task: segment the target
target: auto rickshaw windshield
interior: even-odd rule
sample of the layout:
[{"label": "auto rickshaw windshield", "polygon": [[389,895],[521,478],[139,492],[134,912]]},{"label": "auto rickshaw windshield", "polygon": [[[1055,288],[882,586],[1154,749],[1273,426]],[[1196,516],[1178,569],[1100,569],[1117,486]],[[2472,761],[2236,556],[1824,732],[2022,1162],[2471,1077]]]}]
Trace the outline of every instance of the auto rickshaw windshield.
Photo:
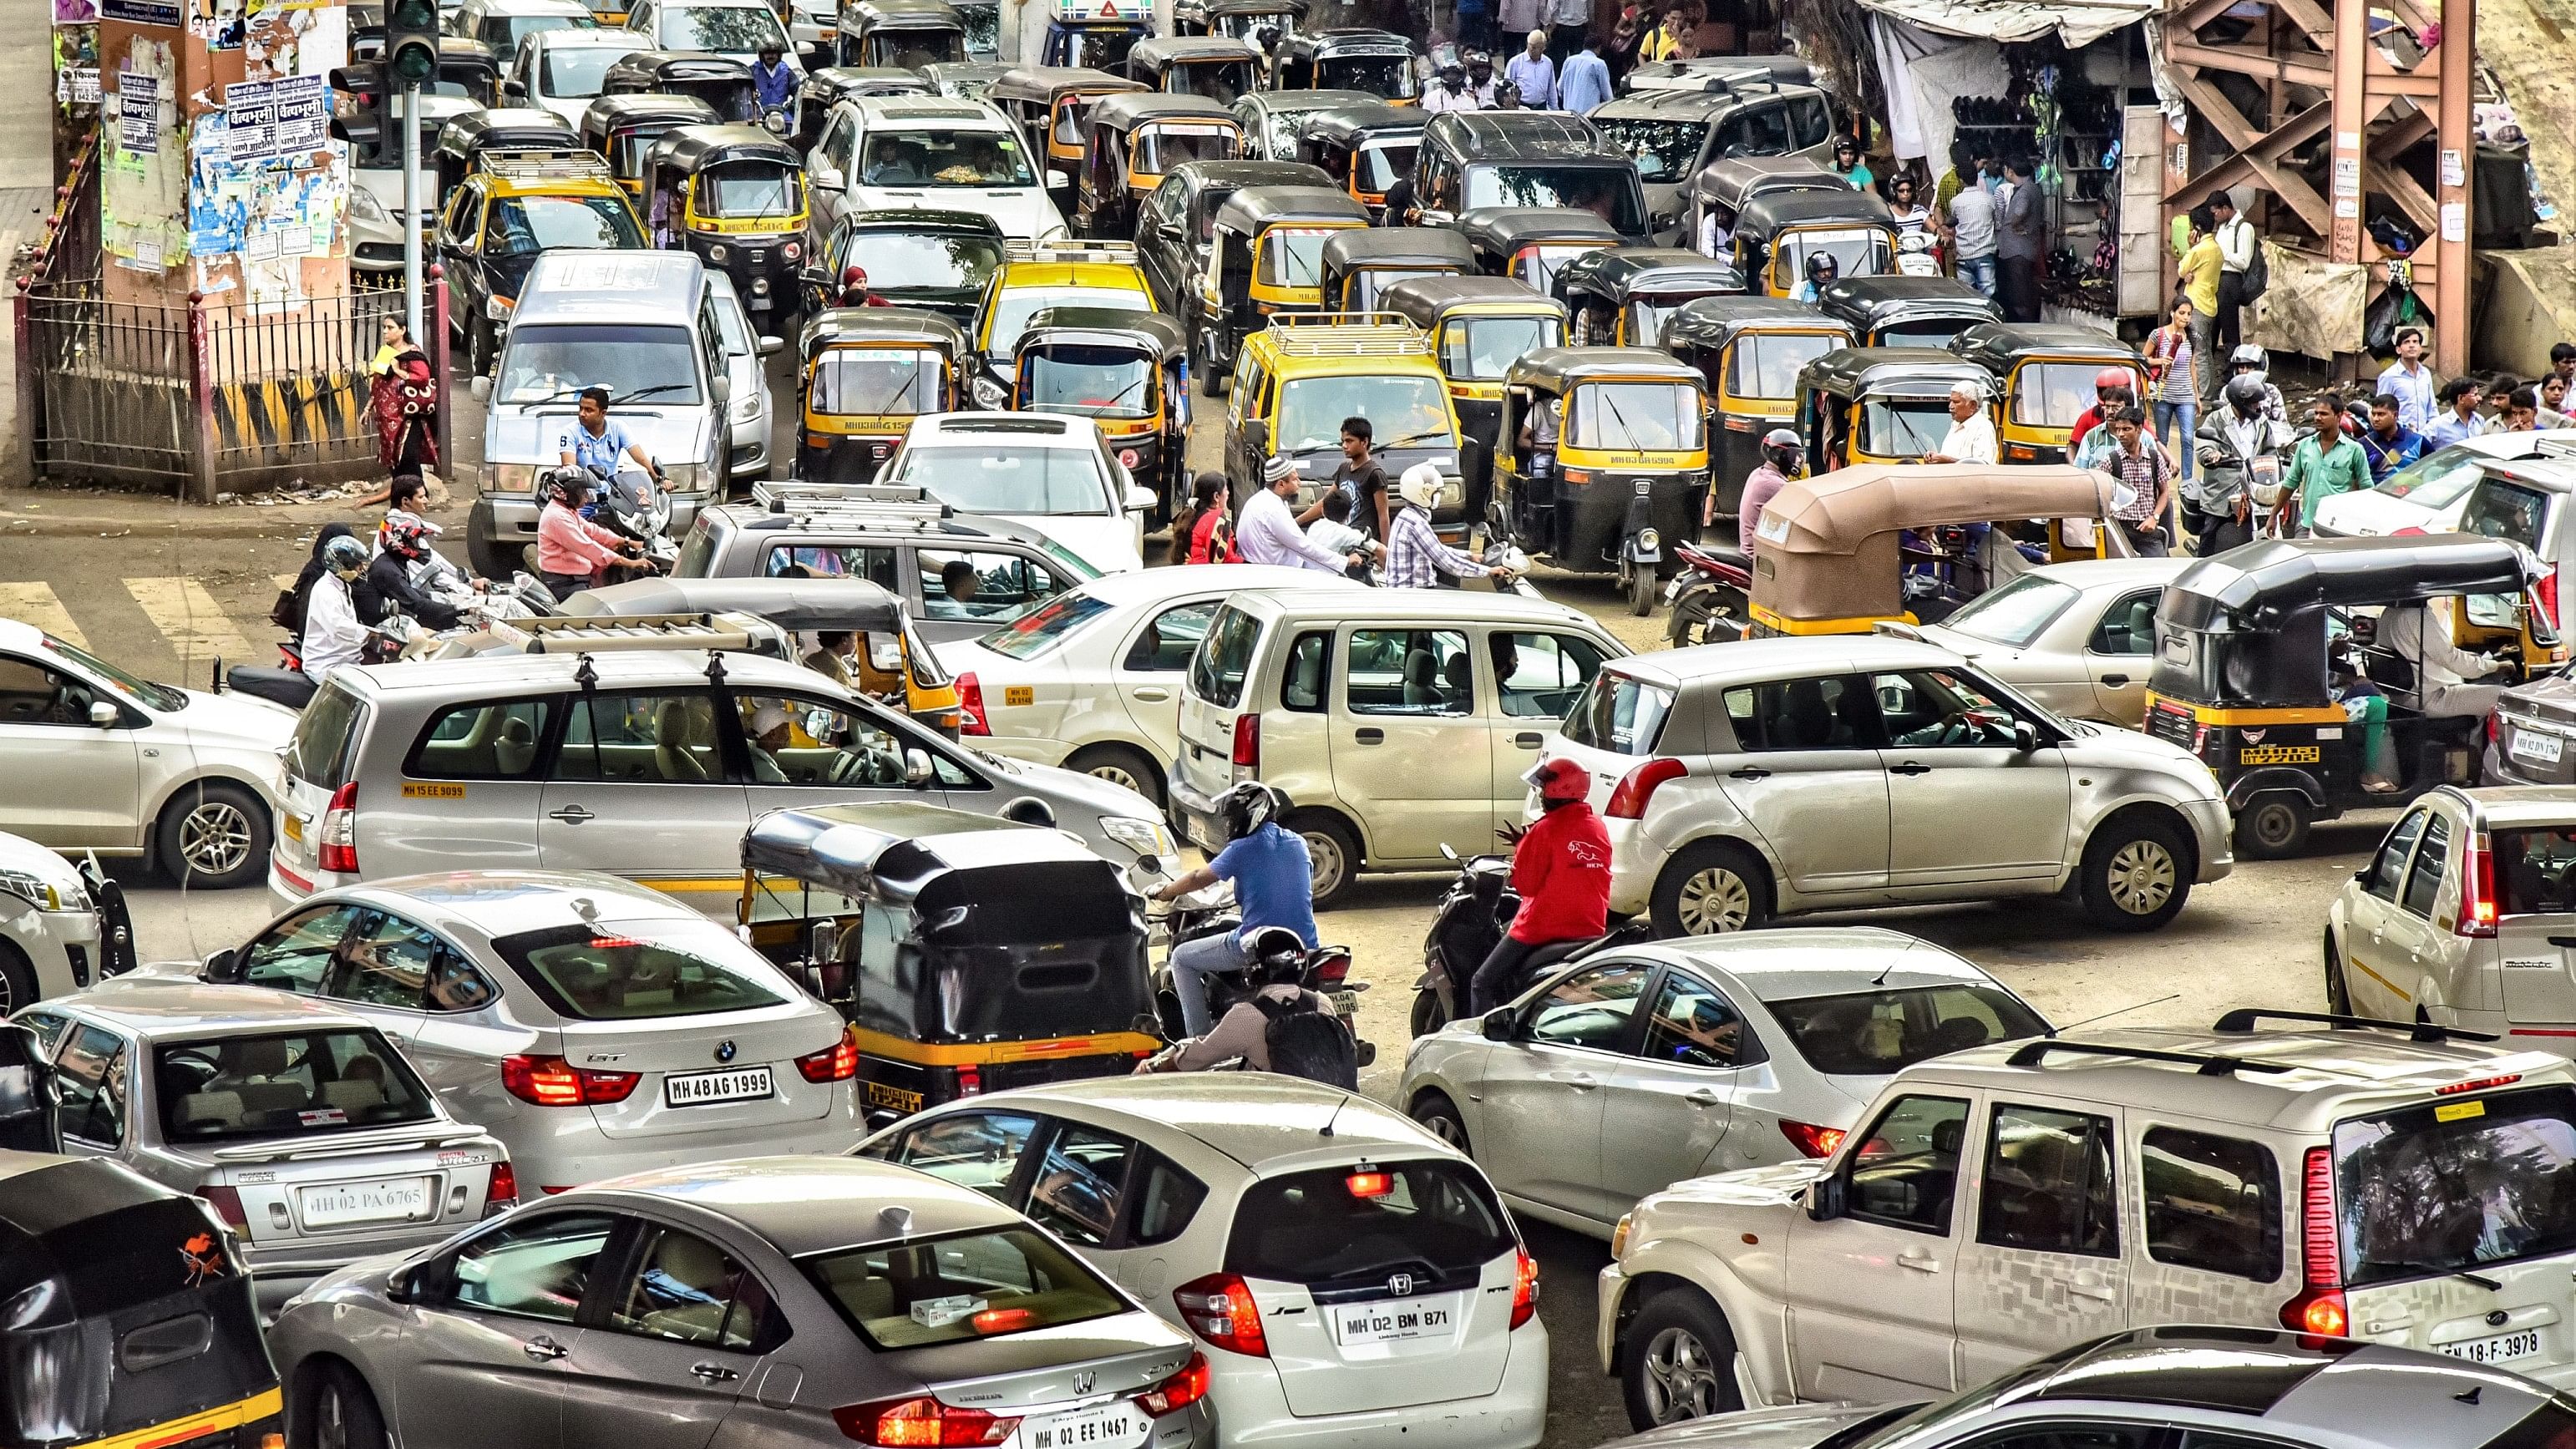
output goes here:
[{"label": "auto rickshaw windshield", "polygon": [[1674,295],[1633,295],[1628,304],[1630,337],[1638,345],[1653,345],[1661,336],[1665,321],[1689,302],[1697,299],[1697,293]]},{"label": "auto rickshaw windshield", "polygon": [[1594,116],[1591,121],[1611,143],[1634,157],[1641,178],[1650,181],[1673,181],[1689,175],[1697,164],[1707,132],[1707,123],[1638,117],[1610,118]]},{"label": "auto rickshaw windshield", "polygon": [[643,249],[647,244],[630,210],[617,197],[606,197],[536,196],[502,197],[495,202],[489,232],[488,249],[499,255],[523,255],[554,248]]},{"label": "auto rickshaw windshield", "polygon": [[938,411],[943,373],[936,352],[918,348],[848,348],[828,350],[816,361],[810,384],[810,409],[817,414],[831,416],[917,415]]},{"label": "auto rickshaw windshield", "polygon": [[996,237],[962,233],[924,234],[870,230],[853,236],[843,263],[858,261],[865,269],[871,291],[900,289],[981,290],[1004,259],[1002,242]]},{"label": "auto rickshaw windshield", "polygon": [[747,161],[714,166],[696,178],[695,209],[700,216],[711,218],[791,218],[802,208],[803,174],[770,161]]},{"label": "auto rickshaw windshield", "polygon": [[1488,207],[1570,207],[1592,211],[1622,234],[1643,234],[1647,229],[1633,172],[1598,166],[1565,167],[1545,165],[1496,164],[1470,166],[1465,173],[1462,211]]},{"label": "auto rickshaw windshield", "polygon": [[505,348],[498,396],[508,403],[569,402],[588,386],[607,386],[614,402],[651,400],[665,405],[686,406],[699,403],[698,363],[686,328],[605,323],[520,325],[511,329]]},{"label": "auto rickshaw windshield", "polygon": [[1274,447],[1288,453],[1332,448],[1339,443],[1341,421],[1352,416],[1367,416],[1374,428],[1373,446],[1381,450],[1451,438],[1445,388],[1438,379],[1428,375],[1389,375],[1315,376],[1291,379],[1282,386]]},{"label": "auto rickshaw windshield", "polygon": [[1839,334],[1766,334],[1749,332],[1739,335],[1733,343],[1726,372],[1725,389],[1730,398],[1780,400],[1796,396],[1798,375],[1809,362],[1846,343]]},{"label": "auto rickshaw windshield", "polygon": [[1454,317],[1444,325],[1441,336],[1441,363],[1444,373],[1454,380],[1502,380],[1511,364],[1527,352],[1562,345],[1562,326],[1554,316]]},{"label": "auto rickshaw windshield", "polygon": [[1788,232],[1779,239],[1775,276],[1783,276],[1791,287],[1804,280],[1810,257],[1829,253],[1835,260],[1840,278],[1881,275],[1889,271],[1892,261],[1887,233],[1875,228],[1829,228]]},{"label": "auto rickshaw windshield", "polygon": [[1139,417],[1153,415],[1157,406],[1152,384],[1157,369],[1153,361],[1135,352],[1115,347],[1075,345],[1049,345],[1025,359],[1024,373],[1028,394],[1024,407],[1043,408],[1089,416]]},{"label": "auto rickshaw windshield", "polygon": [[2051,427],[2071,427],[2081,414],[2096,405],[2095,377],[2104,369],[2100,362],[2034,362],[2024,364],[2013,374],[2011,420],[2017,423]]},{"label": "auto rickshaw windshield", "polygon": [[1232,161],[1239,153],[1239,134],[1232,128],[1220,124],[1157,124],[1139,130],[1133,142],[1132,170],[1149,175],[1163,175],[1189,161]]},{"label": "auto rickshaw windshield", "polygon": [[1660,382],[1604,382],[1582,383],[1573,390],[1564,431],[1564,447],[1607,452],[1693,451],[1705,446],[1705,419],[1696,389],[1683,384]]},{"label": "auto rickshaw windshield", "polygon": [[558,45],[546,49],[542,70],[543,92],[550,99],[561,100],[594,98],[600,95],[606,71],[627,53],[609,45]]},{"label": "auto rickshaw windshield", "polygon": [[985,351],[993,358],[1012,358],[1030,317],[1041,309],[1057,306],[1080,306],[1139,311],[1153,311],[1151,297],[1146,293],[1121,289],[1069,287],[1004,287],[990,305]]},{"label": "auto rickshaw windshield", "polygon": [[1395,100],[1411,98],[1419,94],[1410,58],[1402,56],[1354,56],[1319,60],[1316,66],[1315,88],[1354,90]]},{"label": "auto rickshaw windshield", "polygon": [[1206,62],[1176,67],[1176,83],[1168,87],[1171,93],[1202,96],[1227,106],[1257,88],[1257,80],[1253,61],[1246,59]]},{"label": "auto rickshaw windshield", "polygon": [[1952,423],[1946,401],[1934,398],[1870,397],[1863,401],[1861,431],[1858,450],[1876,458],[1918,457],[1934,450],[1947,435]]},{"label": "auto rickshaw windshield", "polygon": [[1036,182],[1031,168],[1014,137],[981,131],[938,131],[926,130],[881,131],[870,137],[862,169],[862,183],[872,187],[932,188],[943,187],[1032,187]]},{"label": "auto rickshaw windshield", "polygon": [[1606,244],[1599,242],[1571,242],[1523,247],[1514,254],[1508,274],[1525,282],[1542,295],[1552,294],[1554,278],[1558,270],[1567,263],[1592,251],[1599,250]]},{"label": "auto rickshaw windshield", "polygon": [[1411,174],[1419,147],[1419,137],[1363,144],[1352,156],[1352,173],[1357,185],[1363,190],[1383,194],[1398,180]]},{"label": "auto rickshaw windshield", "polygon": [[1318,287],[1322,280],[1321,250],[1337,228],[1278,226],[1263,234],[1259,241],[1259,260],[1255,278],[1261,285],[1279,287]]}]

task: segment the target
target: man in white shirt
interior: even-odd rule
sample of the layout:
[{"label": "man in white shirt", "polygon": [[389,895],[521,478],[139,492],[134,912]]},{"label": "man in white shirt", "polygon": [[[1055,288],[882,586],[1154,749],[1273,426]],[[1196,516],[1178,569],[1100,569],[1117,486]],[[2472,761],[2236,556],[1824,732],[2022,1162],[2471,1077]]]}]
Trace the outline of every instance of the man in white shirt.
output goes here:
[{"label": "man in white shirt", "polygon": [[356,615],[350,584],[368,567],[368,550],[353,537],[343,536],[325,543],[322,555],[324,569],[316,579],[309,596],[300,647],[302,670],[306,677],[319,686],[336,667],[359,664],[368,632]]},{"label": "man in white shirt", "polygon": [[2205,204],[2216,224],[2213,235],[2220,252],[2221,268],[2214,333],[2215,352],[2231,352],[2241,339],[2241,309],[2244,303],[2243,286],[2247,270],[2251,267],[2259,241],[2249,221],[2240,216],[2227,192],[2214,192]]},{"label": "man in white shirt", "polygon": [[1299,567],[1340,575],[1352,564],[1366,562],[1369,553],[1337,554],[1310,540],[1298,528],[1288,500],[1297,491],[1299,475],[1295,462],[1283,456],[1270,459],[1264,469],[1264,487],[1249,496],[1241,508],[1234,537],[1244,562]]},{"label": "man in white shirt", "polygon": [[2493,710],[2505,686],[2472,682],[2497,675],[2506,666],[2489,656],[2461,649],[2450,634],[2451,600],[2434,600],[2439,607],[2420,602],[2386,608],[2378,621],[2377,642],[2416,667],[2418,708],[2427,716],[2483,718]]},{"label": "man in white shirt", "polygon": [[1948,403],[1952,424],[1938,451],[1924,457],[1926,463],[1971,463],[1993,465],[1999,461],[1999,446],[1993,422],[1985,410],[1985,390],[1981,383],[1963,380],[1951,390]]},{"label": "man in white shirt", "polygon": [[2407,326],[2396,333],[2397,359],[2378,376],[2377,393],[2393,396],[2399,401],[2398,420],[2401,426],[2427,433],[2436,423],[2435,374],[2423,364],[2424,338],[2421,329]]}]

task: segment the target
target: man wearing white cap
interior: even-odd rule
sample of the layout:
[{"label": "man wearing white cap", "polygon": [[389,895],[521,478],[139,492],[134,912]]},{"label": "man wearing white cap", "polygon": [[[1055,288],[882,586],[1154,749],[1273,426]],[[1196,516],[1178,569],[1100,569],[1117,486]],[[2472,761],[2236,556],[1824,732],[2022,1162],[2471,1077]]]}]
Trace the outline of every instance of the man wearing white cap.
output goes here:
[{"label": "man wearing white cap", "polygon": [[1246,498],[1237,521],[1236,546],[1245,563],[1301,567],[1342,575],[1349,565],[1368,561],[1368,553],[1337,554],[1308,539],[1298,528],[1288,501],[1298,489],[1299,471],[1293,459],[1275,455],[1264,465],[1263,487]]},{"label": "man wearing white cap", "polygon": [[1441,542],[1431,524],[1431,510],[1437,505],[1444,482],[1435,466],[1423,462],[1407,469],[1400,479],[1398,493],[1404,505],[1394,521],[1389,542],[1385,582],[1388,587],[1438,587],[1442,573],[1461,578],[1481,574],[1499,578],[1509,572],[1499,566],[1488,568],[1479,559]]},{"label": "man wearing white cap", "polygon": [[756,783],[787,783],[787,777],[776,760],[776,752],[788,746],[792,739],[793,723],[788,711],[778,703],[764,701],[757,705],[747,726],[754,777]]}]

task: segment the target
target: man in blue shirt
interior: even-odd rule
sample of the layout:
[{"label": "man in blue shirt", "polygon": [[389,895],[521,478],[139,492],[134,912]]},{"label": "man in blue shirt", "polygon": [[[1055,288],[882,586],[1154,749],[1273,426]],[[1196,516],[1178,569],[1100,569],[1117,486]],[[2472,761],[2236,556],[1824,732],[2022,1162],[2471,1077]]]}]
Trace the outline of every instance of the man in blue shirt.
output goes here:
[{"label": "man in blue shirt", "polygon": [[763,111],[789,105],[799,84],[797,72],[783,63],[783,47],[773,41],[763,45],[753,70],[758,102]]},{"label": "man in blue shirt", "polygon": [[1155,893],[1156,900],[1168,901],[1221,880],[1233,881],[1241,921],[1238,930],[1177,943],[1169,957],[1187,1036],[1204,1037],[1214,1025],[1203,976],[1238,970],[1246,964],[1243,942],[1260,929],[1276,926],[1294,931],[1310,950],[1319,943],[1312,907],[1312,863],[1303,838],[1274,820],[1283,798],[1275,791],[1256,782],[1243,782],[1222,793],[1214,803],[1227,828],[1230,843],[1206,865],[1192,870]]},{"label": "man in blue shirt", "polygon": [[2436,410],[2434,373],[2422,363],[2424,344],[2422,330],[2408,326],[2397,331],[2395,343],[2398,359],[2380,374],[2377,383],[2377,394],[2396,398],[2399,405],[2398,422],[2406,429],[2419,431],[2432,425]]},{"label": "man in blue shirt", "polygon": [[2477,380],[2467,377],[2450,379],[2442,389],[2443,410],[2429,428],[2423,430],[2428,452],[2489,432],[2489,423],[2476,412],[2482,391]]},{"label": "man in blue shirt", "polygon": [[1543,29],[1532,29],[1527,34],[1524,52],[1511,60],[1506,67],[1506,76],[1519,93],[1521,105],[1527,109],[1544,110],[1556,107],[1557,76],[1555,63],[1546,55],[1547,35]]},{"label": "man in blue shirt", "polygon": [[2370,410],[2371,426],[2360,435],[2359,441],[2369,464],[2373,484],[2386,482],[2390,475],[2420,458],[2425,450],[2425,438],[2401,421],[2400,404],[2396,397],[2384,392],[2372,399]]},{"label": "man in blue shirt", "polygon": [[591,387],[580,393],[576,422],[559,433],[558,443],[561,465],[591,469],[604,479],[614,479],[621,457],[630,456],[650,476],[661,476],[649,456],[609,416],[610,393],[606,387]]},{"label": "man in blue shirt", "polygon": [[1612,98],[1612,82],[1605,62],[1597,55],[1588,37],[1581,48],[1566,61],[1559,82],[1559,103],[1562,109],[1578,115],[1587,114]]}]

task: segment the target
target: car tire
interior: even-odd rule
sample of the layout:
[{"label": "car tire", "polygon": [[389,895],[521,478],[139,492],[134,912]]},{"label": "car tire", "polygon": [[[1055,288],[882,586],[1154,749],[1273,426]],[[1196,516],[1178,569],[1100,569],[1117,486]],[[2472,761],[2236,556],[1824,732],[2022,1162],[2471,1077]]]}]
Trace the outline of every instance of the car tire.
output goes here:
[{"label": "car tire", "polygon": [[1731,841],[1700,841],[1685,848],[1670,861],[1658,879],[1650,904],[1651,919],[1657,938],[1723,934],[1765,925],[1771,912],[1768,874],[1753,851]]},{"label": "car tire", "polygon": [[2352,1008],[2346,974],[2331,931],[2325,934],[2323,950],[2325,999],[2327,1012],[2337,1015],[2352,1015]]},{"label": "car tire", "polygon": [[2162,928],[2182,909],[2192,887],[2184,864],[2188,857],[2179,831],[2164,820],[2133,814],[2116,817],[2097,831],[2087,843],[2079,869],[2080,896],[2091,921],[2106,930],[2140,932]]},{"label": "car tire", "polygon": [[1088,747],[1075,753],[1064,762],[1066,768],[1127,788],[1159,807],[1165,803],[1167,795],[1162,771],[1143,753],[1128,746],[1109,744]]},{"label": "car tire", "polygon": [[1293,812],[1281,822],[1305,839],[1314,873],[1313,906],[1321,908],[1346,893],[1362,862],[1361,848],[1349,827],[1338,819],[1321,811]]},{"label": "car tire", "polygon": [[271,842],[271,820],[266,806],[248,788],[225,781],[197,781],[182,786],[163,810],[155,832],[156,862],[182,888],[223,890],[249,886],[264,879]]},{"label": "car tire", "polygon": [[0,940],[0,1018],[5,1018],[38,1001],[41,992],[32,964],[20,949],[12,942]]},{"label": "car tire", "polygon": [[478,315],[467,323],[467,365],[469,378],[489,375],[496,353],[496,339],[493,335],[491,321]]},{"label": "car tire", "polygon": [[294,1449],[391,1449],[391,1442],[377,1400],[360,1376],[344,1363],[329,1360],[313,1369],[290,1418],[290,1442]]},{"label": "car tire", "polygon": [[484,578],[505,581],[523,564],[522,549],[503,545],[498,539],[482,537],[469,532],[466,543],[469,561],[476,574]]},{"label": "car tire", "polygon": [[1632,1427],[1638,1432],[1740,1409],[1743,1405],[1734,1374],[1735,1345],[1729,1325],[1714,1303],[1696,1288],[1676,1286],[1658,1293],[1642,1307],[1626,1334],[1621,1353],[1621,1387]]},{"label": "car tire", "polygon": [[2313,810],[2305,796],[2292,791],[2276,791],[2258,797],[2236,819],[2233,834],[2236,851],[2250,859],[2279,859],[2295,855],[2304,848],[2313,819]]},{"label": "car tire", "polygon": [[1472,1147],[1459,1110],[1446,1094],[1434,1091],[1425,1093],[1412,1105],[1409,1114],[1414,1121],[1463,1155],[1473,1157]]}]

